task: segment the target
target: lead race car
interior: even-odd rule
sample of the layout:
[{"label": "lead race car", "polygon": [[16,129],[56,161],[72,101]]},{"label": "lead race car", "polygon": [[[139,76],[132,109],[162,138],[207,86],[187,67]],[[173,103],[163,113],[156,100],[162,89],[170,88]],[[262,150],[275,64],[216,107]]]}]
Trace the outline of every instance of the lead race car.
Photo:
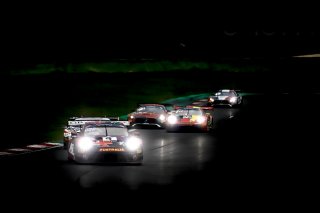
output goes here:
[{"label": "lead race car", "polygon": [[170,115],[168,117],[166,127],[167,132],[177,131],[178,130],[182,128],[190,128],[197,129],[202,131],[207,132],[211,130],[213,126],[213,116],[209,113],[205,113],[202,109],[198,108],[181,108],[174,111],[170,112]]},{"label": "lead race car", "polygon": [[68,119],[67,127],[66,125],[64,128],[64,135],[63,139],[64,147],[65,150],[68,146],[68,143],[79,134],[81,130],[86,123],[89,123],[96,122],[96,123],[108,121],[118,121],[126,126],[130,125],[128,121],[121,121],[120,122],[119,117],[72,117]]},{"label": "lead race car", "polygon": [[226,105],[231,107],[236,106],[238,106],[242,104],[242,96],[235,90],[223,89],[221,90],[220,90],[214,94],[208,97],[208,101],[209,105],[213,106],[222,105]]},{"label": "lead race car", "polygon": [[141,164],[143,160],[143,144],[141,139],[135,134],[131,134],[128,130],[126,126],[116,121],[105,121],[107,122],[95,123],[86,123],[78,135],[78,137],[72,139],[68,145],[68,160],[74,161],[80,163],[87,163],[105,161],[110,161],[131,162]]}]

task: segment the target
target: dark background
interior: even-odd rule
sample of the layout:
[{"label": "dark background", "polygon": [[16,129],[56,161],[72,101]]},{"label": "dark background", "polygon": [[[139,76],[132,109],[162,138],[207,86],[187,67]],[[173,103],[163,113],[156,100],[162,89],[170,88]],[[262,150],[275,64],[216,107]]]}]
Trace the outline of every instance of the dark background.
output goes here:
[{"label": "dark background", "polygon": [[[53,5],[45,5],[31,9],[23,5],[19,5],[1,15],[0,51],[1,87],[5,102],[1,109],[5,114],[2,128],[15,132],[9,127],[21,119],[27,120],[29,126],[21,130],[31,142],[34,136],[25,134],[35,128],[40,132],[50,121],[50,117],[59,116],[59,112],[63,111],[63,103],[51,101],[58,99],[67,89],[62,87],[52,90],[51,85],[58,81],[69,84],[61,75],[51,75],[43,81],[28,77],[11,78],[6,71],[13,68],[22,68],[41,63],[50,63],[61,65],[69,63],[102,62],[125,58],[133,61],[148,58],[156,60],[169,60],[240,61],[246,58],[255,60],[274,68],[271,74],[254,73],[254,79],[243,76],[232,76],[234,81],[248,83],[248,89],[255,89],[270,94],[261,99],[253,100],[254,105],[250,108],[245,109],[241,117],[221,127],[220,137],[227,142],[219,145],[219,159],[221,164],[219,180],[231,183],[227,190],[218,188],[225,194],[236,192],[236,200],[241,200],[243,194],[249,191],[251,199],[257,194],[265,199],[269,196],[263,193],[273,192],[278,200],[287,198],[300,201],[300,195],[309,193],[307,188],[313,188],[317,184],[314,172],[318,161],[315,151],[318,147],[315,141],[316,126],[311,125],[319,119],[317,111],[319,104],[318,97],[311,94],[306,95],[308,102],[301,107],[295,102],[306,93],[304,87],[313,93],[319,91],[319,84],[317,78],[319,67],[318,59],[308,59],[294,60],[289,57],[295,55],[319,53],[320,45],[319,26],[314,23],[313,11],[292,10],[289,6],[278,9],[276,13],[266,7],[267,12],[262,13],[263,9],[238,9],[232,10],[228,7],[203,6],[185,10],[184,5],[155,5],[149,9],[108,5],[97,5],[90,7],[75,5],[68,7]],[[246,173],[254,177],[256,169],[261,177],[252,182],[250,178],[238,176],[240,169],[244,164]],[[251,133],[242,138],[239,144],[236,135],[228,134],[228,129],[234,130],[236,134]],[[40,87],[34,86],[35,82],[46,88],[47,96],[42,97]],[[271,92],[291,92],[288,97],[276,96]],[[238,182],[233,182],[232,175],[239,177]],[[190,200],[197,196],[190,190]],[[281,176],[280,183],[276,181],[277,174]],[[179,188],[179,196],[186,189]],[[294,160],[286,164],[289,158]],[[259,160],[253,162],[252,157]],[[216,193],[211,189],[210,194]],[[160,195],[167,195],[165,191]]]},{"label": "dark background", "polygon": [[74,4],[70,5],[52,4],[39,4],[35,5],[27,3],[18,5],[4,5],[0,20],[0,26],[1,66],[15,65],[15,66],[38,63],[59,63],[112,60],[121,58],[134,59],[148,58],[177,60],[181,59],[210,60],[223,57],[275,57],[317,52],[319,48],[319,27],[317,23],[317,10],[310,5],[306,8],[302,5],[263,4],[243,4],[227,3],[223,5],[219,4],[189,4],[185,3],[141,4],[117,3],[99,4]]}]

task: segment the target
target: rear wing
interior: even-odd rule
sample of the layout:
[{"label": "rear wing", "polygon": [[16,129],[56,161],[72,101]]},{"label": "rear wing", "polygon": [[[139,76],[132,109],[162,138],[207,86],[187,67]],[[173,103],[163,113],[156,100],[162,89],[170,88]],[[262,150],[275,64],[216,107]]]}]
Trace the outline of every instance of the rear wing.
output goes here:
[{"label": "rear wing", "polygon": [[98,122],[115,121],[119,121],[119,117],[71,117],[73,118],[69,118],[68,122],[68,126],[76,126],[83,125],[87,123]]}]

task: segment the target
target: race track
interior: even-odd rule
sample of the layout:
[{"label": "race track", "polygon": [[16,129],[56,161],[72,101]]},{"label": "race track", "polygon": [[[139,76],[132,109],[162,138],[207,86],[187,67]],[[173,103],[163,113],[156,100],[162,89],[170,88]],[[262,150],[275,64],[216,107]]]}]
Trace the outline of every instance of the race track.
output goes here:
[{"label": "race track", "polygon": [[[101,192],[107,196],[116,196],[122,194],[137,195],[147,198],[152,195],[156,196],[165,195],[168,199],[176,196],[192,198],[196,200],[204,198],[203,190],[212,197],[227,198],[246,198],[264,203],[262,198],[271,193],[274,198],[299,196],[307,188],[313,187],[317,176],[313,169],[316,165],[316,151],[318,147],[307,133],[314,128],[297,124],[306,124],[312,120],[319,118],[319,113],[315,111],[307,111],[302,107],[304,115],[299,117],[291,116],[298,111],[285,105],[295,97],[284,95],[277,96],[278,104],[271,108],[267,101],[271,96],[257,96],[247,97],[245,106],[238,108],[216,108],[214,112],[215,122],[215,128],[211,133],[188,132],[167,133],[164,129],[138,129],[144,142],[144,162],[142,166],[115,163],[80,165],[67,161],[66,151],[60,148],[12,157],[1,158],[1,181],[2,193],[14,196],[18,190],[21,196],[26,196],[31,190],[50,197],[54,193],[68,194],[74,196],[91,196],[97,192]],[[313,104],[319,107],[319,101]]]}]

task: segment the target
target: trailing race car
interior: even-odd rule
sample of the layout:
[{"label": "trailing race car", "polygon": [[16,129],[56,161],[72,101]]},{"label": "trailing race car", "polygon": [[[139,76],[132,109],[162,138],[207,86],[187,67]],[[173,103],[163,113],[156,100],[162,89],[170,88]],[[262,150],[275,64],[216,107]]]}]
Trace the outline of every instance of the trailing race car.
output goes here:
[{"label": "trailing race car", "polygon": [[135,126],[139,125],[148,126],[154,126],[162,128],[164,127],[168,112],[165,106],[160,104],[139,104],[137,109],[133,112],[129,114],[128,115],[128,119],[130,126],[134,127]]},{"label": "trailing race car", "polygon": [[127,127],[119,122],[115,122],[109,121],[110,122],[92,123],[88,123],[84,125],[77,137],[72,139],[68,146],[68,159],[80,163],[87,163],[105,161],[111,161],[132,162],[136,163],[141,164],[143,160],[143,147],[142,140],[138,136],[129,134]]},{"label": "trailing race car", "polygon": [[69,118],[67,126],[65,126],[64,131],[64,139],[63,137],[64,146],[65,150],[67,148],[68,144],[73,138],[77,137],[78,133],[80,133],[81,130],[84,125],[89,122],[96,122],[113,121],[117,121],[122,123],[127,126],[129,125],[129,122],[127,121],[119,121],[119,117],[71,117],[73,118]]},{"label": "trailing race car", "polygon": [[199,108],[181,108],[171,112],[167,119],[166,128],[167,132],[177,131],[178,130],[185,127],[190,128],[190,127],[201,130],[202,131],[208,132],[213,126],[213,117],[210,113],[206,113],[202,110]]},{"label": "trailing race car", "polygon": [[216,105],[226,105],[231,107],[242,104],[242,97],[236,90],[222,89],[224,90],[220,90],[213,95],[209,96],[208,101],[209,105],[213,106]]}]

